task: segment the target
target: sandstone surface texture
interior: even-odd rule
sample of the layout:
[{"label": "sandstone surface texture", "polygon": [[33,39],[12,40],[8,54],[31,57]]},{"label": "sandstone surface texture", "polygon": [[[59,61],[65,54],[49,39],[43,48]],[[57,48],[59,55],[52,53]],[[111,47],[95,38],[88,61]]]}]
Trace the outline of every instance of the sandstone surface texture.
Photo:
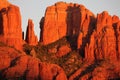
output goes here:
[{"label": "sandstone surface texture", "polygon": [[21,16],[20,12],[19,7],[16,6],[11,4],[8,2],[6,1],[8,0],[1,0],[0,3],[0,41],[10,46],[12,46],[16,48],[17,49],[22,49],[22,35],[21,20]]},{"label": "sandstone surface texture", "polygon": [[25,41],[30,45],[37,45],[38,43],[38,39],[36,35],[35,34],[34,29],[34,25],[32,20],[30,19],[29,18],[28,23],[26,34],[26,40]]}]

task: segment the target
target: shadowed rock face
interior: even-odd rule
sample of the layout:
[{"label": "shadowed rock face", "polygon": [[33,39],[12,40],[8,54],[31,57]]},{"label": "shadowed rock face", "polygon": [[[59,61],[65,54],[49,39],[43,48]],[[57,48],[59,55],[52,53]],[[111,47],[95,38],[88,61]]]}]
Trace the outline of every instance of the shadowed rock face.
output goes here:
[{"label": "shadowed rock face", "polygon": [[37,37],[34,32],[34,25],[31,19],[30,20],[29,18],[28,23],[26,34],[26,40],[25,41],[30,45],[37,45],[38,44],[38,40]]},{"label": "shadowed rock face", "polygon": [[17,49],[22,49],[22,36],[21,21],[21,17],[20,12],[18,7],[8,3],[6,0],[1,1],[3,2],[0,1],[0,4],[3,4],[1,5],[0,6],[0,41],[5,43],[10,46],[13,46]]}]

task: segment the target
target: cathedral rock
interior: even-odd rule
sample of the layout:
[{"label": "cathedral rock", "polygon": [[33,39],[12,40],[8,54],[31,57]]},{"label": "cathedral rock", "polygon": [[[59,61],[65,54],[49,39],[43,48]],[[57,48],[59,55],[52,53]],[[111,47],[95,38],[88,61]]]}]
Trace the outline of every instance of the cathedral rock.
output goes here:
[{"label": "cathedral rock", "polygon": [[101,13],[96,16],[90,11],[82,5],[69,3],[61,2],[59,2],[54,5],[47,7],[45,14],[45,15],[41,20],[40,25],[41,23],[41,35],[40,42],[41,42],[45,45],[47,45],[56,41],[66,36],[66,37],[70,37],[71,40],[74,40],[72,44],[73,46],[74,44],[76,48],[79,49],[80,54],[86,59],[91,60],[91,61],[97,59],[97,60],[102,59],[118,60],[120,57],[120,42],[119,40],[120,32],[119,28],[120,26],[119,24],[120,22],[118,17],[114,15],[115,16],[108,15],[110,14],[106,11],[105,11]]},{"label": "cathedral rock", "polygon": [[[69,3],[70,4],[63,2],[59,2],[55,4],[55,5],[47,7],[45,14],[45,15],[42,19],[40,25],[41,23],[41,36],[40,41],[43,42],[44,45],[46,45],[56,41],[65,36],[69,36],[78,37],[82,32],[84,38],[85,37],[89,34],[92,32],[91,31],[94,27],[95,17],[93,13],[87,9],[82,5]],[[81,44],[80,45],[80,41],[77,42],[79,42],[78,44],[78,48],[79,48]]]},{"label": "cathedral rock", "polygon": [[[21,17],[19,8],[16,6],[11,4],[5,0],[0,0],[0,80],[120,80],[120,22],[119,17],[115,15],[111,15],[106,11],[104,11],[96,15],[82,5],[81,4],[73,3],[58,2],[51,6],[47,7],[45,14],[45,16],[41,19],[40,24],[41,31],[40,34],[40,40],[38,45],[38,40],[35,34],[33,21],[30,19],[28,20],[28,24],[26,32],[26,38],[24,41],[24,33],[22,33],[21,24]],[[9,47],[12,46],[14,47]]]}]

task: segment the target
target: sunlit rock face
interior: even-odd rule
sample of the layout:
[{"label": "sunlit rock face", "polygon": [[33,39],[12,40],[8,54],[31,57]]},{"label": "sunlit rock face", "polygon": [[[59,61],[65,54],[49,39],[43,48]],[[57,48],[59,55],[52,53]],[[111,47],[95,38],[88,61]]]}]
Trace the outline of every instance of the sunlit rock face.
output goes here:
[{"label": "sunlit rock face", "polygon": [[55,3],[57,4],[47,7],[45,14],[40,23],[41,33],[40,42],[41,42],[45,45],[47,45],[56,41],[62,38],[63,37],[70,37],[70,40],[68,41],[73,41],[72,45],[75,45],[76,48],[79,49],[80,53],[85,59],[93,61],[93,60],[98,59],[96,60],[103,59],[118,60],[120,56],[120,49],[119,45],[120,45],[119,37],[120,33],[119,26],[119,19],[118,17],[114,15],[115,16],[108,15],[110,14],[106,11],[105,11],[101,13],[96,16],[90,11],[82,5],[70,3],[60,2]]},{"label": "sunlit rock face", "polygon": [[3,8],[5,8],[9,6],[11,4],[6,0],[1,0],[0,3],[0,10]]},{"label": "sunlit rock face", "polygon": [[10,4],[5,0],[1,0],[3,1],[0,1],[0,41],[5,43],[6,44],[10,46],[13,46],[17,49],[22,49],[22,36],[21,21],[21,17],[19,8],[17,6]]},{"label": "sunlit rock face", "polygon": [[43,62],[42,63],[39,59],[32,57],[29,56],[19,52],[16,49],[12,48],[3,46],[5,47],[2,47],[0,45],[0,79],[5,79],[9,80],[9,79],[13,80],[18,79],[33,80],[54,80],[52,79],[59,80],[67,80],[67,78],[62,68],[55,64],[51,64]]},{"label": "sunlit rock face", "polygon": [[88,59],[92,60],[97,59],[108,59],[112,61],[117,60],[119,60],[120,57],[118,56],[120,55],[119,48],[120,44],[119,42],[120,38],[119,40],[120,33],[119,26],[120,28],[119,23],[119,18],[116,16],[112,16],[108,14],[109,13],[105,11],[97,15],[97,18],[96,27],[90,38],[90,43],[87,44],[85,48],[85,58]]},{"label": "sunlit rock face", "polygon": [[[81,33],[83,33],[83,37],[86,37],[88,34],[88,30],[92,29],[94,26],[93,27],[91,23],[94,22],[95,18],[94,14],[87,9],[82,5],[69,3],[61,2],[56,3],[55,5],[47,7],[44,18],[42,18],[41,23],[41,36],[40,41],[43,42],[44,45],[46,45],[56,41],[65,36],[76,37]],[[80,42],[81,41],[78,41],[78,45],[81,45]],[[91,29],[88,29],[89,28]],[[79,49],[79,46],[78,47]]]},{"label": "sunlit rock face", "polygon": [[[40,41],[39,45],[37,45],[38,44],[38,41],[34,31],[34,24],[33,24],[33,21],[30,19],[28,21],[27,31],[26,31],[26,40],[22,40],[22,37],[24,39],[24,33],[21,32],[21,17],[19,8],[9,3],[7,0],[2,0],[0,1],[0,79],[5,79],[5,80],[119,80],[120,79],[120,20],[119,20],[119,17],[114,15],[114,16],[111,16],[107,11],[104,11],[102,13],[100,13],[95,16],[92,12],[85,8],[83,5],[73,4],[73,3],[58,2],[55,5],[51,6],[48,7],[46,10],[45,16],[41,19],[41,22],[40,22],[41,33],[40,34]],[[24,41],[24,44],[26,44],[22,50],[22,42]],[[21,51],[24,50],[25,52]],[[10,46],[13,46],[13,47],[10,47]],[[26,51],[24,49],[26,48]],[[5,43],[4,45],[3,43]],[[29,44],[28,46],[27,44]],[[13,47],[15,47],[14,49]],[[44,61],[43,63],[42,61]],[[74,65],[73,63],[75,63]],[[59,66],[61,66],[60,68]],[[72,66],[71,63],[72,63]],[[23,34],[23,36],[22,35]]]},{"label": "sunlit rock face", "polygon": [[38,44],[38,40],[37,37],[34,32],[34,25],[32,20],[30,19],[29,18],[28,23],[26,34],[26,42],[30,45],[37,45]]}]

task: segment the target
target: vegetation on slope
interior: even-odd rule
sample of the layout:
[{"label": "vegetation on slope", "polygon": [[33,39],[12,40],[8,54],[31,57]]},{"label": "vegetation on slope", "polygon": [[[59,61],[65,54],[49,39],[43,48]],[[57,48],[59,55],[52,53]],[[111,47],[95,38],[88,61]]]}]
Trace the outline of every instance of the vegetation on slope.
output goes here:
[{"label": "vegetation on slope", "polygon": [[[64,37],[63,38],[51,44],[44,46],[40,43],[36,46],[31,46],[27,44],[24,45],[24,52],[25,50],[26,54],[30,55],[31,54],[31,50],[34,49],[36,53],[36,57],[40,59],[42,62],[53,63],[58,65],[62,67],[66,73],[67,75],[68,76],[69,76],[73,73],[78,69],[79,69],[82,64],[82,58],[79,54],[79,51],[74,49],[74,50],[71,51],[64,56],[60,57],[57,57],[56,54],[57,52],[59,47],[65,46],[69,46],[70,44],[67,39],[69,38],[67,37],[68,38]],[[52,53],[48,50],[53,49],[57,50],[57,51],[53,51]]]}]

